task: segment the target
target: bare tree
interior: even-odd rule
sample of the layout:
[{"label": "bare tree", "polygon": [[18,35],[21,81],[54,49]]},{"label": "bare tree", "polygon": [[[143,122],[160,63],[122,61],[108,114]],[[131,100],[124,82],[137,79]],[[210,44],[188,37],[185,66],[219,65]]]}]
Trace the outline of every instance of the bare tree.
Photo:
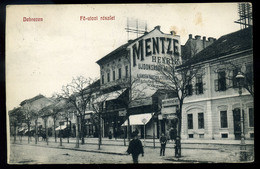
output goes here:
[{"label": "bare tree", "polygon": [[215,71],[215,73],[218,73],[218,69],[223,70],[225,70],[227,75],[226,77],[227,81],[226,88],[238,88],[238,83],[236,77],[236,75],[240,72],[244,77],[243,87],[254,97],[254,88],[253,69],[253,65],[252,63],[248,63],[242,62],[244,63],[238,63],[234,61],[222,61],[218,66]]},{"label": "bare tree", "polygon": [[179,105],[178,110],[176,114],[178,120],[177,131],[177,137],[179,138],[179,142],[175,143],[177,144],[176,146],[178,150],[177,156],[180,157],[181,155],[181,137],[182,115],[182,109],[184,101],[185,98],[190,95],[191,89],[190,91],[190,87],[196,76],[205,74],[201,66],[197,65],[193,65],[187,64],[180,65],[178,58],[176,60],[173,56],[169,56],[171,61],[163,65],[160,65],[160,69],[158,69],[158,74],[163,77],[161,78],[151,78],[162,86],[158,88],[165,89],[171,91],[176,94],[179,101]]},{"label": "bare tree", "polygon": [[25,116],[25,120],[27,124],[28,130],[27,128],[28,132],[27,130],[28,134],[28,144],[30,143],[31,139],[31,131],[30,129],[31,125],[31,121],[33,118],[34,110],[32,109],[32,105],[29,103],[25,103],[22,107],[22,109],[21,107],[23,113]]},{"label": "bare tree", "polygon": [[[126,119],[128,123],[127,126],[127,135],[128,141],[130,141],[131,135],[130,122],[129,118],[131,114],[130,111],[131,106],[135,103],[139,102],[140,105],[143,105],[142,104],[147,97],[145,91],[147,88],[148,90],[148,86],[143,83],[141,83],[139,78],[135,78],[131,77],[131,79],[126,83],[119,84],[121,85],[119,86],[123,89],[125,88],[127,93],[126,96],[128,97],[121,97],[121,101],[123,102],[120,102],[126,112],[125,121]],[[141,86],[142,85],[144,86]]]},{"label": "bare tree", "polygon": [[87,104],[91,102],[90,101],[93,92],[91,87],[87,88],[93,83],[93,80],[90,78],[86,78],[82,76],[78,76],[80,77],[73,78],[72,82],[68,84],[65,86],[63,86],[61,95],[62,97],[63,98],[75,108],[75,114],[77,118],[77,127],[80,123],[80,135],[77,135],[77,138],[76,147],[79,147],[79,137],[81,137],[81,142],[83,145],[85,141],[84,140],[85,120],[84,115],[85,117],[85,112],[87,108]]},{"label": "bare tree", "polygon": [[9,111],[9,117],[10,123],[13,127],[14,143],[16,142],[17,130],[17,126],[21,126],[21,124],[25,121],[25,117],[22,111],[21,110],[20,106],[19,108],[14,108],[13,110]]},{"label": "bare tree", "polygon": [[92,115],[92,121],[95,122],[93,123],[98,125],[96,125],[98,128],[98,147],[99,151],[101,149],[102,139],[102,114],[105,113],[105,104],[107,97],[108,96],[100,94],[96,96],[98,97],[94,99],[96,100],[93,100],[92,105],[93,111],[94,109],[95,114]]}]

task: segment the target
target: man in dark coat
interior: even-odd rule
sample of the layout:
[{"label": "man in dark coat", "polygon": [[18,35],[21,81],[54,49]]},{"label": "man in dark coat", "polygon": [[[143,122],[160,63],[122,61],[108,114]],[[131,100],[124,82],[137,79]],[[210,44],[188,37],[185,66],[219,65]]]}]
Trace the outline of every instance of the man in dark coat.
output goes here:
[{"label": "man in dark coat", "polygon": [[164,135],[164,133],[162,133],[162,136],[160,138],[161,147],[160,152],[160,156],[164,155],[162,156],[164,156],[165,154],[165,150],[167,139]]},{"label": "man in dark coat", "polygon": [[133,162],[134,163],[138,163],[138,158],[139,154],[142,154],[143,157],[144,155],[143,147],[141,142],[138,138],[137,134],[135,133],[134,133],[132,134],[134,138],[130,141],[127,151],[128,154],[132,154]]}]

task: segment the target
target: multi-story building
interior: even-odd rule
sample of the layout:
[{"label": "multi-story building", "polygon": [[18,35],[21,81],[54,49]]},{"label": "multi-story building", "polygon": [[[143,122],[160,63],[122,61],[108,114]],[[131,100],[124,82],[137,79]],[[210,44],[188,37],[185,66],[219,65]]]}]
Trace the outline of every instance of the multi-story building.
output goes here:
[{"label": "multi-story building", "polygon": [[[183,64],[192,64],[201,66],[203,70],[203,73],[197,76],[192,82],[190,89],[190,95],[185,98],[183,107],[182,118],[182,139],[240,139],[241,133],[241,126],[242,124],[246,139],[253,138],[254,136],[254,127],[253,76],[253,57],[252,34],[251,28],[247,28],[242,30],[225,35],[221,37],[212,44],[188,60]],[[242,89],[242,96],[239,96],[238,89],[238,83],[236,77],[240,70],[244,76],[246,82]],[[171,105],[174,107],[173,100],[164,100],[165,104],[162,105],[162,107]],[[240,112],[242,104],[243,116]]]},{"label": "multi-story building", "polygon": [[[180,37],[173,32],[169,34],[165,34],[160,30],[160,26],[156,26],[153,30],[134,40],[130,40],[125,44],[121,46],[99,60],[97,62],[100,67],[100,83],[101,87],[100,88],[104,94],[110,95],[106,102],[106,114],[103,116],[104,122],[105,137],[110,130],[113,134],[118,131],[126,131],[123,126],[128,126],[127,122],[128,116],[130,121],[131,130],[137,128],[140,132],[141,136],[146,135],[151,136],[155,134],[159,137],[159,125],[157,116],[158,112],[158,104],[161,97],[157,94],[163,92],[157,92],[159,84],[152,80],[151,78],[163,78],[158,75],[158,70],[163,68],[163,66],[170,63],[175,64],[179,64],[181,61],[181,56]],[[144,132],[144,125],[146,126]]]}]

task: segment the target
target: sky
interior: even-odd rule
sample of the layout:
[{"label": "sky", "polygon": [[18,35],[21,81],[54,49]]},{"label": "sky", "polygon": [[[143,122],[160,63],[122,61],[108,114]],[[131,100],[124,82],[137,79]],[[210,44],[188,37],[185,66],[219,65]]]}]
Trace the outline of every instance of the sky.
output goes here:
[{"label": "sky", "polygon": [[[120,46],[126,43],[129,38],[125,29],[127,24],[127,17],[131,20],[137,19],[141,22],[146,22],[149,32],[157,25],[161,25],[161,31],[168,34],[173,30],[180,36],[182,46],[187,41],[189,34],[210,37],[218,38],[226,34],[239,30],[240,26],[233,22],[238,19],[237,3],[205,3],[201,4],[197,3],[185,4],[177,3],[179,4],[147,4],[95,5],[14,5],[7,6],[6,23],[6,105],[7,111],[19,106],[23,100],[32,98],[39,94],[49,97],[54,93],[60,93],[62,86],[70,83],[73,77],[82,76],[89,77],[95,79],[99,78],[99,67],[96,61]],[[43,22],[23,22],[23,17],[38,18],[43,18]],[[80,20],[80,16],[91,17],[98,17],[100,19],[92,21],[84,20]],[[115,20],[100,20],[101,16],[115,16]],[[137,34],[130,34],[131,39],[136,38]]]}]

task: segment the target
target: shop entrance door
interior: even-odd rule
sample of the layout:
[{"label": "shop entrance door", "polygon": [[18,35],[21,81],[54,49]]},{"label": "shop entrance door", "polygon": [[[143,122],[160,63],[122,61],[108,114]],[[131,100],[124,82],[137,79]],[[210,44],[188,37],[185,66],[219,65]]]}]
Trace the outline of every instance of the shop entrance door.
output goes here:
[{"label": "shop entrance door", "polygon": [[241,120],[240,110],[241,109],[237,108],[233,110],[233,116],[234,126],[234,130],[235,140],[240,140],[241,138],[241,123],[240,119]]}]

